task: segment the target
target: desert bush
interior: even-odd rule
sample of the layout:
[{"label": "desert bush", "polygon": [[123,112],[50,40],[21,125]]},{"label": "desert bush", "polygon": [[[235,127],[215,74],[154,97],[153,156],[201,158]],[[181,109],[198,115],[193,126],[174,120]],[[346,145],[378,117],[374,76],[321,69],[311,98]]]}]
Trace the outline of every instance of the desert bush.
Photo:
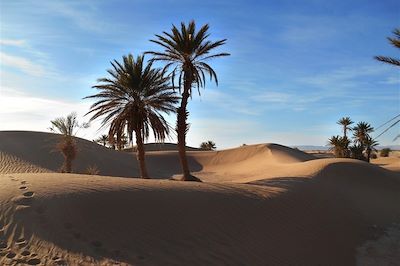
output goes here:
[{"label": "desert bush", "polygon": [[377,159],[377,157],[378,157],[376,153],[371,153],[371,154],[370,158],[373,159]]},{"label": "desert bush", "polygon": [[383,157],[388,157],[391,151],[391,149],[389,148],[385,148],[380,151],[380,156]]},{"label": "desert bush", "polygon": [[92,175],[97,175],[99,174],[99,170],[97,166],[96,165],[92,165],[86,168],[88,169],[85,170],[85,174]]}]

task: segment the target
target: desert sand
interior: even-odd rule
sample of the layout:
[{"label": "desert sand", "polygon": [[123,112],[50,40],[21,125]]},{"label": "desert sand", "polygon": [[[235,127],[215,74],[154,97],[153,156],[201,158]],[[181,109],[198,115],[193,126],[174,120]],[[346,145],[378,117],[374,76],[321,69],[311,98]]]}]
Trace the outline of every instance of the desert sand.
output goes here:
[{"label": "desert sand", "polygon": [[[307,153],[276,144],[260,144],[219,151],[188,151],[190,170],[204,182],[182,182],[173,180],[180,172],[179,158],[176,151],[148,152],[146,156],[149,173],[154,179],[146,180],[138,179],[138,166],[134,154],[111,150],[86,140],[78,139],[79,154],[73,164],[74,174],[57,173],[62,163],[62,156],[53,150],[59,136],[50,133],[3,131],[0,135],[0,265],[26,264],[31,265],[396,265],[400,259],[400,174],[396,171],[399,158],[381,159],[376,165],[350,159],[317,158]],[[99,175],[85,175],[86,167],[95,165],[99,170]]]}]

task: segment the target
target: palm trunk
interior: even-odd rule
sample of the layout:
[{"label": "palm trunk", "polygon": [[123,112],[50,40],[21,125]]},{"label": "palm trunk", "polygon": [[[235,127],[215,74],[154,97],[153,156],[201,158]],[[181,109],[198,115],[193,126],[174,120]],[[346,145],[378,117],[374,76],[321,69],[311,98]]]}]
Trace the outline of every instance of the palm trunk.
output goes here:
[{"label": "palm trunk", "polygon": [[72,157],[71,159],[68,155],[67,157],[66,155],[64,163],[64,167],[63,167],[65,172],[67,173],[71,173],[72,169]]},{"label": "palm trunk", "polygon": [[191,87],[192,81],[190,78],[190,74],[185,72],[184,79],[184,89],[182,94],[182,98],[180,107],[178,107],[177,112],[177,129],[176,127],[178,142],[178,148],[182,169],[183,175],[181,181],[200,181],[199,179],[191,175],[188,164],[186,154],[186,144],[187,122],[187,108],[188,100],[190,95],[189,92]]},{"label": "palm trunk", "polygon": [[140,173],[141,178],[149,178],[145,162],[145,154],[143,140],[142,136],[141,131],[142,130],[138,129],[136,130],[135,131],[136,136],[137,152],[137,158],[139,163]]},{"label": "palm trunk", "polygon": [[371,155],[372,150],[368,148],[367,149],[367,161],[369,164]]}]

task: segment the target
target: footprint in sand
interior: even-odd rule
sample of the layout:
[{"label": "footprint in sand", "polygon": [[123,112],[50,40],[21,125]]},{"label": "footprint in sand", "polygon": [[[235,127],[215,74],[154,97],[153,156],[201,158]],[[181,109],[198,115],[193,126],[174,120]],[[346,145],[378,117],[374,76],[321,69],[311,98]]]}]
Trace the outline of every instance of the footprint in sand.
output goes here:
[{"label": "footprint in sand", "polygon": [[21,181],[21,185],[27,184],[27,181],[23,181],[25,180]]},{"label": "footprint in sand", "polygon": [[41,260],[38,258],[31,258],[33,259],[29,259],[26,263],[29,265],[37,265],[41,263]]},{"label": "footprint in sand", "polygon": [[28,188],[25,186],[20,186],[19,188],[20,190],[24,190]]},{"label": "footprint in sand", "polygon": [[16,255],[16,253],[12,252],[8,252],[10,253],[7,253],[6,257],[10,259],[14,258]]},{"label": "footprint in sand", "polygon": [[7,249],[8,246],[6,242],[0,242],[0,250],[5,249]]},{"label": "footprint in sand", "polygon": [[29,252],[31,251],[25,250],[21,252],[21,255],[24,256],[28,256],[32,253]]},{"label": "footprint in sand", "polygon": [[24,193],[23,192],[23,196],[26,198],[32,198],[34,196],[34,192],[28,191]]},{"label": "footprint in sand", "polygon": [[66,265],[66,261],[58,257],[54,257],[56,258],[53,258],[55,264],[60,265]]},{"label": "footprint in sand", "polygon": [[17,245],[21,247],[26,245],[27,243],[27,241],[23,238],[21,238],[17,240],[16,243]]}]

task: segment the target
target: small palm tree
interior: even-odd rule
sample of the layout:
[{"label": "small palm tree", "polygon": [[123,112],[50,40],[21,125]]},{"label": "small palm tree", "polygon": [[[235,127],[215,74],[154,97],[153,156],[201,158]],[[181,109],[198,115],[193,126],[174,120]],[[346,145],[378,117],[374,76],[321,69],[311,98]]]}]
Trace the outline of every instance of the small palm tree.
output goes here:
[{"label": "small palm tree", "polygon": [[203,142],[200,144],[200,148],[204,150],[214,150],[216,149],[216,145],[215,142],[214,142],[210,140],[209,141]]},{"label": "small palm tree", "polygon": [[358,143],[356,143],[349,147],[351,158],[361,160],[365,160],[365,158],[363,154],[364,149],[362,145]]},{"label": "small palm tree", "polygon": [[349,131],[352,129],[349,126],[354,123],[349,117],[344,117],[342,118],[336,123],[342,126],[343,128],[343,136],[346,137],[347,137],[347,131]]},{"label": "small palm tree", "polygon": [[376,140],[372,139],[372,137],[368,136],[367,137],[364,144],[365,144],[365,148],[367,157],[366,158],[367,162],[370,162],[371,154],[374,150],[376,153],[376,146],[380,145],[379,144]]},{"label": "small palm tree", "polygon": [[341,158],[344,158],[349,157],[349,148],[350,140],[346,137],[337,136],[333,136],[328,140],[328,145],[331,147],[330,150],[334,151],[335,157]]},{"label": "small palm tree", "polygon": [[106,145],[108,141],[108,135],[104,134],[100,136],[96,141],[96,142],[100,143],[104,146],[106,146]]},{"label": "small palm tree", "polygon": [[112,139],[111,138],[111,142],[115,147],[116,145],[117,150],[121,151],[127,144],[128,143],[128,139],[125,133],[121,132],[117,133],[115,137],[114,135]]},{"label": "small palm tree", "polygon": [[137,156],[140,167],[140,174],[142,178],[148,178],[148,174],[145,162],[145,157],[144,142],[149,136],[151,128],[156,140],[163,141],[170,132],[168,123],[161,114],[164,113],[168,114],[176,111],[175,105],[179,99],[174,92],[169,82],[169,78],[165,76],[165,71],[152,68],[152,63],[144,65],[144,56],[137,56],[136,62],[131,54],[127,56],[123,56],[123,62],[113,61],[111,70],[107,70],[112,78],[102,78],[98,80],[99,84],[92,87],[100,91],[97,94],[86,97],[99,100],[90,107],[90,111],[86,114],[93,114],[90,120],[94,120],[100,117],[104,117],[102,121],[102,127],[110,125],[109,134],[111,140],[115,135],[121,137],[126,129],[131,141],[133,133],[135,133],[137,148]]},{"label": "small palm tree", "polygon": [[[400,59],[392,58],[394,57],[379,56],[375,56],[374,58],[379,61],[383,62],[397,66],[400,66]],[[396,36],[393,38],[388,37],[387,39],[389,40],[390,44],[397,48],[400,48],[400,28],[396,28],[393,32],[393,34]]]},{"label": "small palm tree", "polygon": [[200,87],[205,87],[205,74],[209,74],[211,81],[213,78],[218,86],[217,75],[213,68],[205,61],[219,57],[228,56],[228,53],[223,53],[209,54],[216,48],[226,43],[226,39],[221,40],[214,42],[208,40],[209,35],[208,31],[209,27],[208,24],[202,26],[198,32],[194,21],[191,21],[187,26],[182,21],[180,30],[173,25],[170,33],[164,31],[162,35],[156,35],[157,39],[151,41],[162,46],[165,52],[146,52],[154,56],[152,60],[166,62],[164,69],[168,69],[172,68],[171,74],[173,86],[175,79],[178,79],[179,87],[182,96],[180,105],[177,110],[177,124],[176,128],[178,140],[178,147],[183,173],[182,180],[191,181],[201,181],[190,174],[186,156],[186,135],[188,131],[188,127],[187,118],[189,114],[187,110],[188,100],[192,95],[192,89],[195,85],[200,95]]},{"label": "small palm tree", "polygon": [[55,119],[51,121],[52,126],[50,128],[51,131],[61,133],[62,137],[56,147],[62,153],[64,157],[64,161],[63,165],[61,169],[62,172],[70,173],[72,169],[72,161],[76,158],[77,152],[76,142],[73,137],[76,133],[76,129],[84,127],[88,127],[88,124],[84,124],[80,125],[77,119],[77,114],[74,112],[65,117],[60,117]]}]

